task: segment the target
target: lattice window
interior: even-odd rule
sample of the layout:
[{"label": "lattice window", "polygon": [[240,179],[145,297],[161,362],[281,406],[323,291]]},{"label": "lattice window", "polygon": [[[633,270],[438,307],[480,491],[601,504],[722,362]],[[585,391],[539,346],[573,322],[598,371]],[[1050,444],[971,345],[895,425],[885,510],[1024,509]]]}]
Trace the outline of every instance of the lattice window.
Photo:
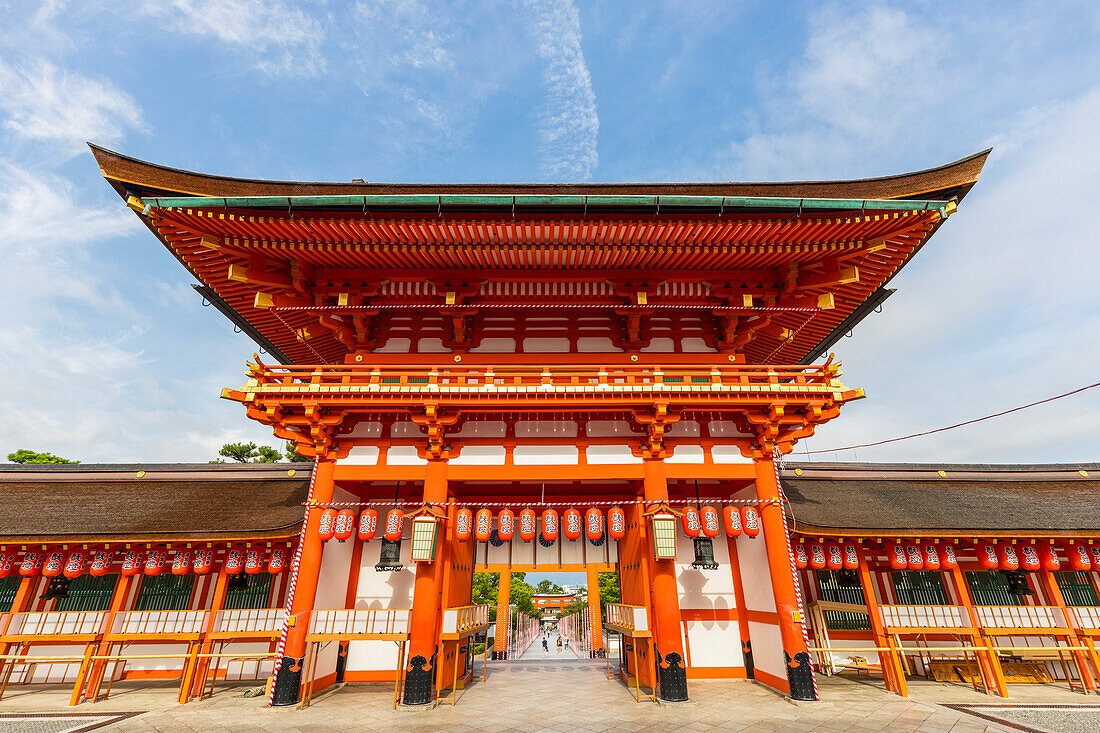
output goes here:
[{"label": "lattice window", "polygon": [[[853,571],[833,570],[818,570],[816,574],[819,592],[822,601],[866,605],[865,597],[857,575]],[[871,628],[869,616],[865,614],[825,610],[824,615],[827,628],[839,630],[865,630]]]},{"label": "lattice window", "polygon": [[1100,606],[1100,600],[1090,580],[1088,571],[1058,571],[1054,573],[1066,606]]},{"label": "lattice window", "polygon": [[974,605],[1008,606],[1022,605],[1021,596],[1011,592],[1009,582],[1003,574],[997,571],[968,571],[966,577]]},{"label": "lattice window", "polygon": [[22,578],[17,576],[10,577],[0,578],[0,612],[6,612],[10,611],[21,582]]},{"label": "lattice window", "polygon": [[927,571],[896,571],[891,573],[897,602],[901,605],[950,605],[944,586],[942,576],[939,572]]},{"label": "lattice window", "polygon": [[69,597],[58,599],[55,611],[104,611],[109,609],[114,590],[119,576],[115,574],[110,574],[97,577],[85,574],[71,581],[67,592]]},{"label": "lattice window", "polygon": [[261,572],[254,575],[244,573],[230,577],[223,606],[224,609],[256,609],[269,607],[272,582],[274,577],[270,574]]},{"label": "lattice window", "polygon": [[160,575],[145,577],[134,609],[140,611],[153,610],[184,610],[189,608],[195,575]]}]

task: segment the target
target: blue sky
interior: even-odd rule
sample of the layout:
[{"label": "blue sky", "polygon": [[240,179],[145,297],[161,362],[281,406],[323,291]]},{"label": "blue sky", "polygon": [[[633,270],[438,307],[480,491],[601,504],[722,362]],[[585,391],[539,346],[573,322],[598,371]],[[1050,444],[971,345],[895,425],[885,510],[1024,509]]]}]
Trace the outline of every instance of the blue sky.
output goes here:
[{"label": "blue sky", "polygon": [[[1100,208],[1095,205],[1100,157],[1100,7],[1095,3],[989,3],[546,2],[286,2],[183,0],[136,4],[85,2],[0,2],[0,248],[6,276],[0,299],[6,322],[0,336],[0,453],[24,446],[90,461],[208,460],[225,440],[274,441],[218,395],[221,387],[239,384],[252,344],[191,292],[188,276],[100,179],[84,140],[176,167],[247,177],[379,181],[605,181],[766,180],[875,176],[934,166],[994,145],[983,181],[895,283],[900,291],[836,348],[850,382],[870,395],[805,443],[811,450],[864,442],[963,420],[1097,381],[1100,361]],[[1003,462],[1100,460],[1100,389],[1078,397],[952,433],[836,456],[851,459]]]}]

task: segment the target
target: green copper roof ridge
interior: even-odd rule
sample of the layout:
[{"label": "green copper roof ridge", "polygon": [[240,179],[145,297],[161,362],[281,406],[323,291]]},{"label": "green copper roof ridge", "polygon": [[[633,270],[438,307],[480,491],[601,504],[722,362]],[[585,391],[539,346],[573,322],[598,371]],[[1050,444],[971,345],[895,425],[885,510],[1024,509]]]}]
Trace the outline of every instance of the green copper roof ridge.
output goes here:
[{"label": "green copper roof ridge", "polygon": [[140,199],[147,208],[260,208],[299,209],[345,207],[368,209],[376,207],[429,207],[434,208],[468,206],[487,207],[545,206],[562,207],[695,207],[725,209],[788,209],[806,211],[852,210],[937,211],[945,215],[954,209],[952,202],[941,200],[797,198],[791,197],[661,195],[518,195],[452,194],[448,195],[408,194],[401,195],[252,196],[240,197],[147,197]]}]

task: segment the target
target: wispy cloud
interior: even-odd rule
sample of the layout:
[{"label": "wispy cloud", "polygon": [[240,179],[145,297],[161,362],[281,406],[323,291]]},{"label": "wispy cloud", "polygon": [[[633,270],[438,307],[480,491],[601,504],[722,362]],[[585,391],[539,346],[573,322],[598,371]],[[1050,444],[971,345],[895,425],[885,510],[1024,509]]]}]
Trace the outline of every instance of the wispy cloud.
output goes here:
[{"label": "wispy cloud", "polygon": [[322,50],[325,36],[324,27],[318,19],[301,8],[273,0],[172,0],[164,3],[154,3],[144,6],[145,12],[153,14],[175,31],[190,35],[209,37],[250,53],[254,67],[268,73],[284,76],[313,77],[324,71],[326,62]]},{"label": "wispy cloud", "polygon": [[598,164],[598,142],[599,122],[595,95],[583,50],[579,13],[573,2],[555,2],[551,0],[527,0],[525,6],[533,15],[537,53],[545,63],[543,78],[547,95],[539,110],[538,129],[540,162],[544,172],[553,179],[589,180]]},{"label": "wispy cloud", "polygon": [[50,150],[68,158],[85,151],[84,141],[92,139],[109,143],[120,140],[127,129],[141,129],[143,125],[140,108],[132,97],[106,80],[99,80],[57,67],[47,60],[39,59],[16,65],[0,60],[0,115],[3,119],[3,127],[18,140],[51,143]]}]

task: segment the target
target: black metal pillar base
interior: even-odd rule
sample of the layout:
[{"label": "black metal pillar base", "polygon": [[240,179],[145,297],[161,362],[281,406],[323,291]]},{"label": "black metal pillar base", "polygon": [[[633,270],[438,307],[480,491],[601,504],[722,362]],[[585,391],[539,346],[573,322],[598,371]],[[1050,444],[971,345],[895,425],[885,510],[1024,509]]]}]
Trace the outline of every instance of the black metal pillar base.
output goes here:
[{"label": "black metal pillar base", "polygon": [[272,706],[287,706],[299,704],[300,696],[301,674],[304,658],[300,659],[284,656],[274,682],[272,700]]},{"label": "black metal pillar base", "polygon": [[743,656],[747,679],[755,679],[753,656],[750,639],[743,642]]},{"label": "black metal pillar base", "polygon": [[434,666],[438,651],[437,647],[430,661],[425,659],[423,655],[417,655],[411,658],[406,676],[403,700],[404,705],[414,706],[431,704],[433,697],[433,688]]},{"label": "black metal pillar base", "polygon": [[340,684],[344,682],[344,678],[347,661],[348,647],[348,642],[341,641],[339,645],[338,657],[336,662],[335,683]]},{"label": "black metal pillar base", "polygon": [[502,651],[492,650],[491,660],[507,660],[508,656],[507,651]]},{"label": "black metal pillar base", "polygon": [[673,652],[662,658],[658,651],[657,656],[658,695],[661,700],[672,702],[688,701],[686,670],[683,666],[679,653]]},{"label": "black metal pillar base", "polygon": [[791,699],[805,701],[816,701],[817,697],[814,688],[813,674],[810,664],[810,658],[808,652],[799,652],[795,655],[793,663],[791,656],[784,651]]}]

